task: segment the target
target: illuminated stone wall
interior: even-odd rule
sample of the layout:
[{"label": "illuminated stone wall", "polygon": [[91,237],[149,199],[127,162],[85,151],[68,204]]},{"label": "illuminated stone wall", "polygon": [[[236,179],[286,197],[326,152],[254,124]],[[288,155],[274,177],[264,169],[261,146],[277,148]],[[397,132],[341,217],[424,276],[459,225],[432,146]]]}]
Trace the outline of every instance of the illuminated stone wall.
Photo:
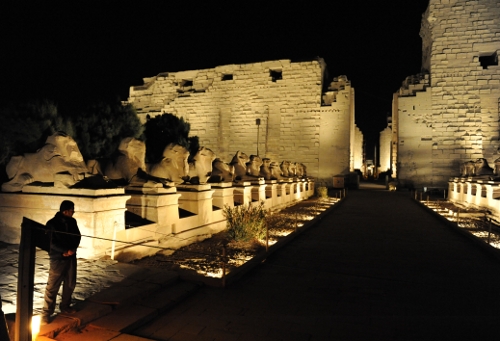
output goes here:
[{"label": "illuminated stone wall", "polygon": [[387,126],[380,134],[379,145],[379,167],[378,169],[379,173],[388,171],[391,167],[390,161],[391,149],[391,126]]},{"label": "illuminated stone wall", "polygon": [[[317,184],[330,183],[333,175],[354,170],[354,90],[345,76],[338,77],[331,83],[327,92],[322,92],[326,65],[322,59],[303,62],[292,62],[288,60],[281,60],[239,65],[226,65],[208,69],[162,73],[154,77],[145,78],[143,85],[131,87],[129,101],[137,110],[142,121],[163,113],[172,113],[187,120],[191,125],[191,134],[199,137],[201,145],[211,149],[224,161],[229,162],[237,151],[259,155],[279,162],[286,160],[305,163],[308,175],[318,178]],[[260,119],[260,126],[256,125],[256,119]]]},{"label": "illuminated stone wall", "polygon": [[[500,49],[500,2],[493,0],[472,1],[468,0],[430,0],[429,6],[423,16],[420,34],[422,38],[422,74],[428,74],[428,81],[417,76],[412,79],[420,79],[414,84],[404,84],[400,92],[394,97],[396,102],[393,106],[393,119],[400,120],[399,126],[395,127],[397,138],[398,177],[411,179],[428,186],[446,187],[449,178],[458,174],[461,163],[479,158],[486,158],[491,165],[499,156],[499,145],[500,70],[497,53]],[[426,90],[420,93],[417,86],[423,86]]]},{"label": "illuminated stone wall", "polygon": [[396,95],[398,120],[397,120],[399,136],[397,142],[397,149],[393,152],[397,152],[398,160],[398,178],[406,182],[410,182],[419,187],[430,184],[432,178],[433,168],[433,142],[434,138],[433,121],[431,98],[432,93],[429,87],[429,75],[424,74],[408,77],[403,83],[399,91]]},{"label": "illuminated stone wall", "polygon": [[361,131],[356,125],[355,129],[355,133],[354,154],[354,169],[357,169],[364,173],[364,167],[363,160],[364,162],[363,143],[363,136]]}]

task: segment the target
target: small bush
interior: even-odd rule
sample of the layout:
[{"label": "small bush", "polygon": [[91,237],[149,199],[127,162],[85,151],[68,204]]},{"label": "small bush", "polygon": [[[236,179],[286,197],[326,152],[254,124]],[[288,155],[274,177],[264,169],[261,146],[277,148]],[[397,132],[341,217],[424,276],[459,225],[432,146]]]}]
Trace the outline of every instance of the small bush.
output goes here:
[{"label": "small bush", "polygon": [[328,196],[328,191],[327,187],[319,187],[317,188],[316,189],[316,193],[317,197],[322,198],[327,198]]},{"label": "small bush", "polygon": [[229,238],[235,241],[249,241],[253,239],[264,239],[266,235],[266,220],[267,212],[264,208],[264,204],[262,201],[258,206],[244,205],[232,207],[226,206],[223,209],[223,213],[227,220],[227,234]]}]

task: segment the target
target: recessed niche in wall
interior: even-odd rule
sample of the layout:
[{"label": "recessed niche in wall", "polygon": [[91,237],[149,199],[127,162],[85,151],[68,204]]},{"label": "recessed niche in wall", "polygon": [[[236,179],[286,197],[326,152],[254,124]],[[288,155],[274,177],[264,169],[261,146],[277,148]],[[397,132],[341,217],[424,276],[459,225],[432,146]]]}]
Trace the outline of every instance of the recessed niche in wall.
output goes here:
[{"label": "recessed niche in wall", "polygon": [[224,81],[233,80],[233,75],[231,74],[224,74],[223,73],[222,78],[221,80]]},{"label": "recessed niche in wall", "polygon": [[193,85],[193,81],[191,80],[182,80],[182,83],[181,81],[180,86],[184,88],[187,87],[192,87]]},{"label": "recessed niche in wall", "polygon": [[498,56],[496,52],[493,52],[495,53],[479,56],[479,62],[483,69],[487,69],[488,67],[489,66],[498,65]]},{"label": "recessed niche in wall", "polygon": [[179,89],[177,89],[177,92],[181,94],[183,93],[192,92],[194,91],[193,86],[193,81],[191,80],[184,80],[184,79],[178,83]]},{"label": "recessed niche in wall", "polygon": [[282,71],[280,70],[271,70],[269,71],[272,82],[276,82],[277,80],[281,80],[282,78]]}]

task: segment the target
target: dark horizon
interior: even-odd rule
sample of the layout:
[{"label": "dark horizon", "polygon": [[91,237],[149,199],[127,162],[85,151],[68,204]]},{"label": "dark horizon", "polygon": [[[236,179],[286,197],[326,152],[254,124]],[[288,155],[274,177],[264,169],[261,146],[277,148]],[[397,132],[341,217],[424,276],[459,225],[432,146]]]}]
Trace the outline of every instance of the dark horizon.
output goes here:
[{"label": "dark horizon", "polygon": [[127,100],[130,86],[141,85],[143,77],[151,77],[160,73],[211,68],[222,65],[252,63],[277,59],[312,60],[320,56],[327,64],[328,82],[340,75],[346,75],[355,89],[356,101],[356,123],[364,135],[368,160],[378,142],[379,133],[387,126],[387,116],[391,113],[392,97],[406,77],[421,72],[421,40],[419,33],[422,13],[427,9],[428,0],[405,2],[390,0],[384,7],[377,3],[366,3],[358,0],[339,4],[324,1],[298,6],[283,2],[243,4],[214,7],[207,4],[169,4],[161,2],[143,2],[132,5],[119,5],[89,2],[50,4],[35,3],[28,6],[12,3],[5,5],[4,20],[0,23],[3,51],[1,73],[2,102],[16,102],[39,99],[47,99],[55,102],[63,111],[70,111],[92,101],[104,98],[117,98]]}]

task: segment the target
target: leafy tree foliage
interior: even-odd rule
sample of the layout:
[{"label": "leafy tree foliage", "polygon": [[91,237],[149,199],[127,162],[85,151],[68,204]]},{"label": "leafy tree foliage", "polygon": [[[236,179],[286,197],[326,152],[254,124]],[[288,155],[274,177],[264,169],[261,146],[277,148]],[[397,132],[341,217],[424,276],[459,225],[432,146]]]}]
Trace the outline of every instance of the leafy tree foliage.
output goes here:
[{"label": "leafy tree foliage", "polygon": [[133,106],[129,104],[123,105],[119,100],[111,103],[98,102],[89,106],[79,115],[73,119],[76,133],[75,139],[85,160],[110,157],[116,150],[121,140],[127,137],[133,137],[141,139],[144,129]]},{"label": "leafy tree foliage", "polygon": [[190,150],[190,141],[193,145],[198,143],[198,137],[188,137],[190,129],[190,124],[183,119],[168,113],[148,119],[145,125],[146,149],[146,153],[147,161],[153,163],[161,160],[163,152],[166,146],[171,143],[179,144],[189,150]]},{"label": "leafy tree foliage", "polygon": [[2,122],[0,125],[0,164],[6,164],[9,160],[11,156],[34,152],[43,146],[47,137],[58,131],[63,131],[69,135],[73,135],[73,130],[71,122],[63,118],[59,113],[56,105],[49,101],[40,101],[18,104],[11,104],[4,107],[0,108],[0,118]]},{"label": "leafy tree foliage", "polygon": [[192,136],[188,138],[189,144],[189,154],[190,152],[189,162],[193,160],[192,159],[196,154],[198,151],[200,147],[199,142],[199,137],[197,136]]}]

